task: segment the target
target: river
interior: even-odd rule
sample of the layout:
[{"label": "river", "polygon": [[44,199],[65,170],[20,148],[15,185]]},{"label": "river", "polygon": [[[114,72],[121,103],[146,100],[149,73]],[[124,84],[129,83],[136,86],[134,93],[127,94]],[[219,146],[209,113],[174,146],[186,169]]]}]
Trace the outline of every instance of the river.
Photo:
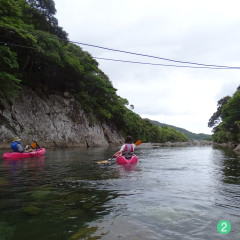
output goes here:
[{"label": "river", "polygon": [[[41,158],[20,160],[0,160],[0,240],[64,240],[93,239],[116,240],[120,239],[129,240],[146,240],[150,239],[175,240],[193,240],[240,239],[240,158],[232,152],[207,146],[193,146],[189,147],[163,147],[137,149],[136,152],[140,159],[139,165],[132,169],[125,169],[118,165],[104,166],[98,165],[95,161],[107,159],[117,148],[96,148],[85,150],[78,149],[48,150],[46,156]],[[229,220],[232,227],[230,234],[221,234],[217,232],[216,226],[219,220]]]}]

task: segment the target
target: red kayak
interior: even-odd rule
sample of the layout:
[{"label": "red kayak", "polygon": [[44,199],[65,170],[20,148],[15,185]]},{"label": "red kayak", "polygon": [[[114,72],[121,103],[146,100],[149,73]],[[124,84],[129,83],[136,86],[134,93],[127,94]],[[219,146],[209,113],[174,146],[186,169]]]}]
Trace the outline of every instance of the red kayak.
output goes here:
[{"label": "red kayak", "polygon": [[126,159],[124,156],[120,156],[116,158],[116,160],[117,164],[122,165],[126,165],[137,164],[138,162],[138,157],[135,155],[133,155],[130,159]]},{"label": "red kayak", "polygon": [[16,159],[29,158],[42,156],[46,153],[46,149],[45,148],[41,148],[35,151],[29,152],[18,153],[20,152],[7,152],[3,154],[3,158],[6,159]]}]

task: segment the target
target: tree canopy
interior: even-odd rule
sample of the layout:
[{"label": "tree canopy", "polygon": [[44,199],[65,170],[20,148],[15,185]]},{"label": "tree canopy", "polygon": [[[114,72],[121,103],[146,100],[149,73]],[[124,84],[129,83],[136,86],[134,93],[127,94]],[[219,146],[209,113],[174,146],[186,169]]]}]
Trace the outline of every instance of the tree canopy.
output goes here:
[{"label": "tree canopy", "polygon": [[50,92],[62,92],[67,91],[74,95],[81,105],[92,121],[96,120],[115,125],[123,135],[132,135],[135,139],[140,138],[146,141],[186,141],[185,136],[170,128],[163,128],[154,126],[149,122],[144,120],[132,111],[127,108],[128,101],[116,94],[116,90],[107,76],[98,67],[98,63],[89,53],[84,51],[78,46],[69,42],[67,37],[67,33],[58,25],[58,22],[54,15],[56,12],[54,0],[0,0],[0,52],[1,56],[0,69],[0,98],[6,98],[10,99],[17,95],[23,86],[27,86],[36,90],[43,88]]},{"label": "tree canopy", "polygon": [[231,98],[229,95],[223,98],[218,101],[218,106],[217,110],[212,116],[209,121],[209,127],[214,127],[213,130],[214,134],[213,135],[213,140],[220,143],[225,142],[240,142],[240,87],[238,87],[236,91]]}]

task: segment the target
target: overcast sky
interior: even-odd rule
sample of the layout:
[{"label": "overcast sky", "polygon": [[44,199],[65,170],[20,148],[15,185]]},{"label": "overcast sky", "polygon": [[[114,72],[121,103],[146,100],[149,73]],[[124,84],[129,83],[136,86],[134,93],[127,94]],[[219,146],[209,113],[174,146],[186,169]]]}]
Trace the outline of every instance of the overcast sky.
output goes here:
[{"label": "overcast sky", "polygon": [[[55,0],[59,24],[68,32],[70,40],[83,42],[106,47],[179,60],[210,64],[240,66],[240,1],[202,0],[195,1],[191,0],[123,0],[119,1],[109,0]],[[120,96],[128,99],[130,104],[134,104],[134,111],[142,116],[165,123],[185,128],[196,133],[210,133],[211,129],[207,127],[208,120],[216,109],[217,101],[227,95],[232,95],[240,83],[240,70],[218,70],[177,68],[112,62],[98,59],[99,66],[109,77]],[[164,61],[103,50],[90,47],[82,46],[83,50],[88,51],[92,56],[147,62],[171,64]]]}]

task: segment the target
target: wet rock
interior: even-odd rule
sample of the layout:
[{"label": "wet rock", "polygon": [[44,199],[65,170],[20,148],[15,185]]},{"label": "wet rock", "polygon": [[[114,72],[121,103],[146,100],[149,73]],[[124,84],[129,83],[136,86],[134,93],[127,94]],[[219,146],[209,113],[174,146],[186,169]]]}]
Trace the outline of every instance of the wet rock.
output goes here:
[{"label": "wet rock", "polygon": [[12,239],[13,236],[15,231],[15,227],[8,224],[9,223],[4,222],[0,222],[0,238],[1,240],[5,240]]},{"label": "wet rock", "polygon": [[239,144],[234,148],[234,152],[235,151],[239,153],[240,153],[240,144]]},{"label": "wet rock", "polygon": [[85,239],[94,240],[101,239],[101,237],[99,236],[90,236],[93,234],[97,231],[97,227],[84,227],[82,228],[76,233],[72,235],[69,239],[70,240],[74,240]]},{"label": "wet rock", "polygon": [[36,200],[46,200],[50,198],[51,196],[51,191],[47,190],[36,190],[38,191],[34,191],[31,193],[31,197]]},{"label": "wet rock", "polygon": [[5,186],[9,184],[8,180],[6,178],[2,177],[0,177],[0,187],[3,186]]},{"label": "wet rock", "polygon": [[26,215],[34,216],[40,214],[41,210],[41,209],[35,206],[31,205],[30,206],[24,207],[22,209],[23,213],[28,214]]}]

